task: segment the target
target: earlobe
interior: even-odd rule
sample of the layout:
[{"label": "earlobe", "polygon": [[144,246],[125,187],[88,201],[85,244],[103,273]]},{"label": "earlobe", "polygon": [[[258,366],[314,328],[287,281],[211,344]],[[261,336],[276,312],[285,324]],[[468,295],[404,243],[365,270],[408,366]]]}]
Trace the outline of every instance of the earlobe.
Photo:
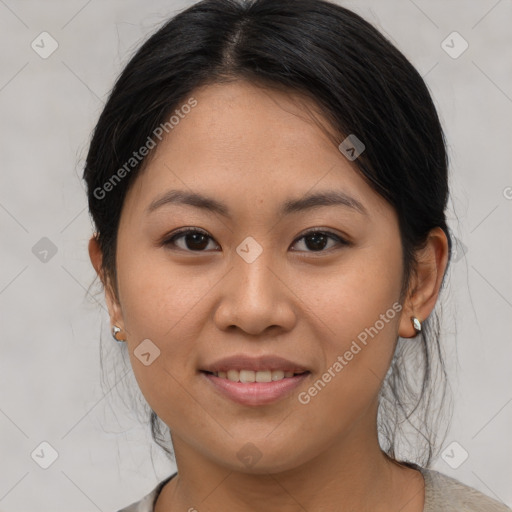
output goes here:
[{"label": "earlobe", "polygon": [[420,324],[431,314],[437,301],[448,261],[448,240],[446,234],[439,226],[430,231],[425,246],[416,253],[417,264],[411,280],[408,295],[405,300],[404,309],[400,322],[399,335],[404,338],[414,338],[419,332],[413,318],[417,318]]}]

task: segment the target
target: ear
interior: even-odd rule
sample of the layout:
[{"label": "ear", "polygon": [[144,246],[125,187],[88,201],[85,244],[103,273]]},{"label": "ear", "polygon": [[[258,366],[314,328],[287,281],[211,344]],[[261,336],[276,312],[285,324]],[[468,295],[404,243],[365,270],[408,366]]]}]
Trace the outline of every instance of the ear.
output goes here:
[{"label": "ear", "polygon": [[101,280],[105,290],[105,298],[109,313],[111,325],[119,326],[124,332],[125,330],[122,312],[118,299],[117,299],[110,279],[105,275],[102,267],[103,255],[95,233],[89,241],[88,249],[91,262],[97,274]]},{"label": "ear", "polygon": [[436,303],[448,261],[448,240],[445,233],[439,226],[430,231],[425,247],[416,252],[417,265],[411,276],[408,293],[404,301],[404,306],[400,321],[398,335],[404,338],[412,338],[417,334],[412,324],[411,316],[415,316],[422,322],[430,315]]}]

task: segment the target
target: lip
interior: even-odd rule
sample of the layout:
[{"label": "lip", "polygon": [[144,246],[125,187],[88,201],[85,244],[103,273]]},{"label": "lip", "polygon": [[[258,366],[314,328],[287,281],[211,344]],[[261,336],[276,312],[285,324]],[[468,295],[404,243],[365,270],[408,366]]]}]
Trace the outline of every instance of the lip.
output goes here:
[{"label": "lip", "polygon": [[210,364],[201,367],[199,370],[211,372],[227,371],[231,369],[238,370],[250,370],[254,371],[275,370],[291,371],[295,373],[310,371],[309,369],[297,363],[278,356],[269,355],[256,357],[252,357],[245,354],[240,354],[220,359]]},{"label": "lip", "polygon": [[[214,386],[214,389],[238,404],[249,406],[259,406],[275,402],[287,396],[300,385],[310,375],[309,371],[292,377],[284,378],[278,381],[258,383],[260,382],[248,383],[234,382],[227,379],[218,377],[210,373],[202,371],[201,376]],[[253,369],[245,366],[244,369]]]}]

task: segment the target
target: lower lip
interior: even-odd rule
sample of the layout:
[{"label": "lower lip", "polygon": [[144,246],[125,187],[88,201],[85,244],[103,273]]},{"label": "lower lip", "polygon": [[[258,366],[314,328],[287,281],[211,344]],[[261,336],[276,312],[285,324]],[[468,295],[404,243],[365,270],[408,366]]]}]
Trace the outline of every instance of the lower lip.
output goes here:
[{"label": "lower lip", "polygon": [[212,374],[201,372],[215,388],[215,389],[235,402],[243,405],[256,406],[268,404],[276,401],[288,395],[295,389],[309,376],[309,372],[292,377],[270,382],[262,382],[246,383],[234,382],[224,378],[220,378]]}]

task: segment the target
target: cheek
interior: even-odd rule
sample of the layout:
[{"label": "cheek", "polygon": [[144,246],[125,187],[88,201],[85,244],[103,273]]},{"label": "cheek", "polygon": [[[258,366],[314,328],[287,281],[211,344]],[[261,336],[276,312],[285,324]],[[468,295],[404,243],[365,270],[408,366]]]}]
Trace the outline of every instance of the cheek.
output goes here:
[{"label": "cheek", "polygon": [[[152,406],[152,399],[169,399],[175,394],[177,387],[173,377],[182,382],[185,376],[195,371],[193,367],[195,340],[200,336],[198,330],[207,313],[204,309],[205,300],[201,301],[216,282],[196,270],[173,267],[162,255],[146,254],[133,254],[118,261],[118,284],[124,322],[128,333],[128,344],[133,370],[142,391]],[[160,352],[150,365],[146,366],[137,359],[137,349],[145,339],[151,340]]]},{"label": "cheek", "polygon": [[401,306],[398,302],[402,275],[401,253],[392,247],[378,255],[373,247],[355,254],[334,272],[330,274],[327,281],[312,277],[301,281],[301,296],[308,297],[308,305],[320,321],[316,321],[322,332],[317,334],[322,340],[320,345],[323,355],[323,367],[316,379],[299,401],[314,412],[311,417],[317,417],[320,424],[337,426],[345,421],[353,421],[376,398],[391,361],[397,338]]},{"label": "cheek", "polygon": [[200,299],[215,285],[215,280],[210,278],[206,273],[199,272],[197,267],[179,267],[173,264],[159,251],[134,254],[119,262],[118,278],[120,295],[125,323],[128,331],[135,336],[152,337],[160,341],[164,339],[172,341],[173,333],[181,331],[190,321],[189,313],[194,315],[194,309],[200,305]]},{"label": "cheek", "polygon": [[[398,328],[397,302],[400,294],[402,270],[401,255],[397,249],[391,246],[384,249],[377,255],[375,247],[370,247],[350,253],[342,260],[341,264],[326,271],[312,273],[304,272],[299,279],[294,279],[297,294],[311,312],[310,319],[316,318],[316,324],[324,326],[325,339],[329,347],[338,350],[342,349],[353,339],[378,322],[378,327],[384,337],[393,337]],[[381,324],[385,320],[385,329]],[[383,321],[381,315],[386,315]],[[395,303],[395,309],[391,308]]]}]

